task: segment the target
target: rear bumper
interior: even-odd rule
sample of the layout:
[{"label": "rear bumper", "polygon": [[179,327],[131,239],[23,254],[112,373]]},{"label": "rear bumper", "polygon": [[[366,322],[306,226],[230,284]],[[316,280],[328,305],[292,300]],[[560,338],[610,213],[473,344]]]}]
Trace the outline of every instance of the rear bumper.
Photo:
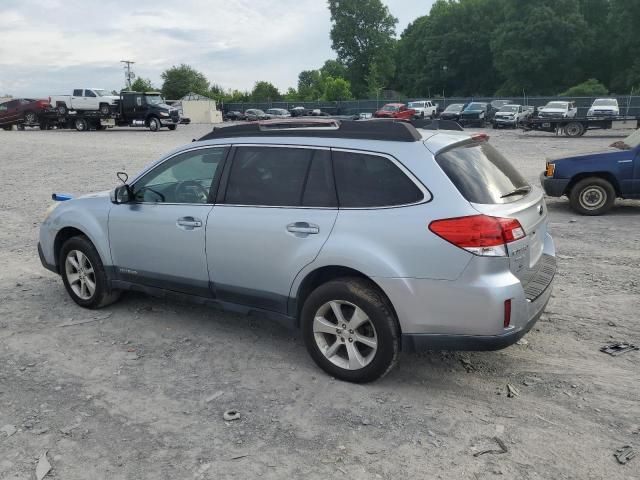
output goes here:
[{"label": "rear bumper", "polygon": [[[495,350],[504,348],[516,342],[532,328],[544,310],[551,296],[556,269],[555,248],[551,237],[546,234],[542,256],[535,269],[521,279],[510,273],[509,257],[492,259],[474,257],[461,276],[453,281],[399,278],[391,279],[373,278],[387,295],[395,309],[401,327],[403,347],[408,350],[438,349],[455,350]],[[511,320],[508,328],[504,327],[505,300],[511,300]]]},{"label": "rear bumper", "polygon": [[564,195],[568,185],[571,179],[559,179],[545,176],[545,172],[540,173],[540,182],[543,189],[548,196],[556,197],[560,197]]}]

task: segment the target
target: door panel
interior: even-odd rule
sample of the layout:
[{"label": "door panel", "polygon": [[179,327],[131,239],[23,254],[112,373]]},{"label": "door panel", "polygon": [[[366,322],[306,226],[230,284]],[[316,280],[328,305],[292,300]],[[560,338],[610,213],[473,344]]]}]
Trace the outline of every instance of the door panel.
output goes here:
[{"label": "door panel", "polygon": [[285,313],[290,287],[299,271],[314,260],[328,238],[337,217],[337,210],[324,210],[289,208],[242,207],[217,205],[209,217],[206,242],[207,259],[216,296],[222,300],[278,312]]},{"label": "door panel", "polygon": [[[204,296],[210,296],[209,281],[205,250],[205,226],[213,205],[126,204],[113,206],[109,218],[109,238],[113,263],[117,269],[118,279],[165,289]],[[197,225],[199,221],[200,226],[187,226],[183,224]]]}]

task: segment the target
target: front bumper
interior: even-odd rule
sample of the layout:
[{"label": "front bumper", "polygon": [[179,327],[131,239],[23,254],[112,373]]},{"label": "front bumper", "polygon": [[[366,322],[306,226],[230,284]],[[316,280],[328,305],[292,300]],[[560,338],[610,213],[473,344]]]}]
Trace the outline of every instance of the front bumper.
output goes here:
[{"label": "front bumper", "polygon": [[494,123],[497,125],[516,126],[518,120],[514,119],[506,119],[494,117]]},{"label": "front bumper", "polygon": [[162,126],[177,125],[181,122],[179,118],[175,119],[171,117],[160,117],[160,122]]},{"label": "front bumper", "polygon": [[549,177],[545,176],[545,172],[540,173],[540,182],[543,189],[548,196],[555,197],[560,197],[564,195],[567,189],[570,179],[564,179]]},{"label": "front bumper", "polygon": [[39,242],[37,247],[40,260],[44,268],[48,269],[54,273],[59,274],[58,268],[55,264],[51,264],[47,261],[45,257],[40,243]]}]

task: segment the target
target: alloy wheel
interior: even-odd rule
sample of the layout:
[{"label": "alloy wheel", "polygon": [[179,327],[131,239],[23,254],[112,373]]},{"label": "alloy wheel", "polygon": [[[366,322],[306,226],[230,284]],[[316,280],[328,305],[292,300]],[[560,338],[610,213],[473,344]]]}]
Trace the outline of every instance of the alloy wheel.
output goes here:
[{"label": "alloy wheel", "polygon": [[68,283],[71,288],[76,295],[83,300],[88,300],[92,298],[96,290],[96,277],[94,269],[89,259],[85,254],[78,250],[72,250],[68,252],[65,261],[65,272]]},{"label": "alloy wheel", "polygon": [[378,347],[378,340],[375,328],[370,318],[361,308],[349,302],[338,300],[332,300],[322,305],[315,314],[313,322],[313,333],[316,344],[322,354],[331,362],[338,367],[349,370],[358,370],[368,365],[375,357]]}]

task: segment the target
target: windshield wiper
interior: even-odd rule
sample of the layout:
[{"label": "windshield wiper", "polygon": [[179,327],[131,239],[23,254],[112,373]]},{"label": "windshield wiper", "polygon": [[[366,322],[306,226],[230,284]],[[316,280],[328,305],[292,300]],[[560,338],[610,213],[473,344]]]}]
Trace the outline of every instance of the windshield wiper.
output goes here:
[{"label": "windshield wiper", "polygon": [[507,193],[503,194],[500,198],[505,198],[521,194],[525,194],[530,192],[532,187],[530,186],[523,186],[515,189]]}]

